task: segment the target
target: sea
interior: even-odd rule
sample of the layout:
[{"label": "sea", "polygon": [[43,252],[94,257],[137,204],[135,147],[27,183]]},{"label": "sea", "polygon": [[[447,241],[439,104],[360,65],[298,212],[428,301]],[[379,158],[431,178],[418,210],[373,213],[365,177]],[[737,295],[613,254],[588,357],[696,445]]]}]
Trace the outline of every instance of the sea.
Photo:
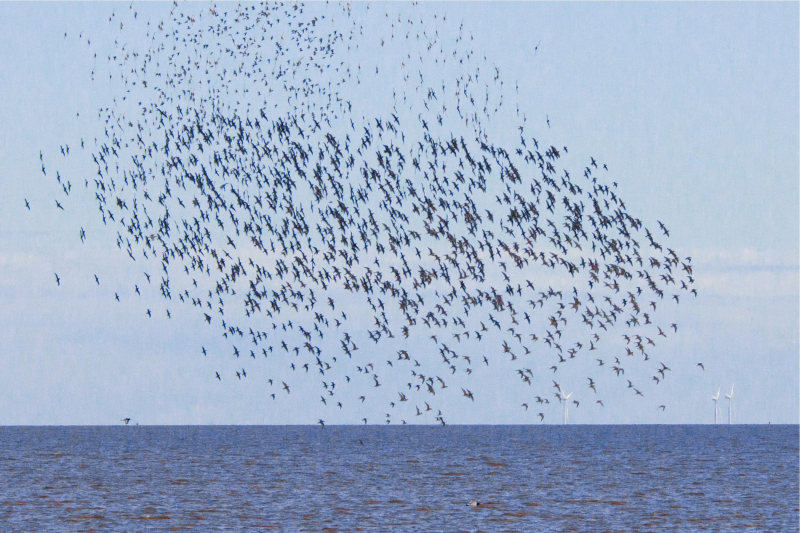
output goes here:
[{"label": "sea", "polygon": [[0,531],[387,531],[515,531],[536,532],[559,531],[603,532],[620,531],[717,531],[798,532],[799,435],[797,425],[447,426],[222,426],[0,427]]}]

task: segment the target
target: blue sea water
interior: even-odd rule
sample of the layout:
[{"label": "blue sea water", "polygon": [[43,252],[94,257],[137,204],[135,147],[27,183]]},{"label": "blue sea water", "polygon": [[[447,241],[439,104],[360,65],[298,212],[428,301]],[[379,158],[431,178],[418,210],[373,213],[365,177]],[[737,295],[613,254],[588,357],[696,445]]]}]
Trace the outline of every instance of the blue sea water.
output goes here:
[{"label": "blue sea water", "polygon": [[[248,426],[0,427],[0,530],[5,531],[216,531],[644,531],[798,531],[799,426],[718,426],[345,426]],[[466,505],[473,498],[482,503],[477,508]]]}]

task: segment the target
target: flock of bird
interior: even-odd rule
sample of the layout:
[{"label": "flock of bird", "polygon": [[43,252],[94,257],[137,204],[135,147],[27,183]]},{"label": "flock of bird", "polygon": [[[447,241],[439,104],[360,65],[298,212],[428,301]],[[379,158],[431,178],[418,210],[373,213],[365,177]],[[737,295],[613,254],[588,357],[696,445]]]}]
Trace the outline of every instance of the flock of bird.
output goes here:
[{"label": "flock of bird", "polygon": [[[124,255],[143,265],[141,279],[130,280],[130,291],[156,290],[164,300],[164,321],[181,305],[196,313],[201,324],[224,337],[229,353],[213,354],[201,346],[202,357],[218,356],[220,366],[209,379],[219,382],[264,376],[265,398],[278,401],[295,394],[298,381],[319,385],[319,409],[349,410],[356,421],[365,402],[383,402],[388,413],[378,423],[418,421],[444,424],[443,397],[454,394],[470,405],[484,394],[473,374],[499,372],[522,401],[514,406],[543,420],[558,402],[582,403],[562,390],[559,371],[571,365],[585,369],[583,401],[604,407],[599,377],[630,390],[632,401],[668,378],[670,367],[653,355],[657,344],[679,331],[677,323],[659,318],[665,308],[695,295],[691,260],[668,247],[669,228],[661,222],[652,230],[629,212],[606,165],[592,157],[576,162],[566,146],[545,142],[551,118],[532,126],[518,105],[508,113],[515,122],[512,144],[494,140],[509,135],[505,88],[499,69],[475,51],[463,26],[451,31],[446,17],[370,12],[370,6],[285,4],[200,7],[190,4],[158,23],[143,20],[131,5],[108,18],[120,31],[108,60],[108,81],[117,91],[97,115],[98,134],[93,143],[80,140],[80,150],[65,145],[56,157],[91,156],[97,174],[80,180]],[[58,164],[40,154],[41,173],[56,180],[60,191],[52,209],[69,211],[74,179],[45,167]],[[630,367],[645,367],[653,376],[649,384],[631,382]],[[146,51],[129,44],[136,37],[147,42]]]}]

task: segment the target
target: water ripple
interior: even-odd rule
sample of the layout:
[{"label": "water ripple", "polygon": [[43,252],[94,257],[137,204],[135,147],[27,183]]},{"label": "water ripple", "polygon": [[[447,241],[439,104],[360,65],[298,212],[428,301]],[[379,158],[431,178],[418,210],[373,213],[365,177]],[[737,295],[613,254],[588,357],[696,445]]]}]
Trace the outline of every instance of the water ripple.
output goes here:
[{"label": "water ripple", "polygon": [[[590,531],[723,530],[746,528],[762,531],[798,531],[798,426],[592,426],[546,427],[515,426],[379,427],[137,427],[0,427],[0,529],[34,531],[141,530],[213,530],[368,531]],[[482,503],[476,507],[466,505],[473,498]]]}]

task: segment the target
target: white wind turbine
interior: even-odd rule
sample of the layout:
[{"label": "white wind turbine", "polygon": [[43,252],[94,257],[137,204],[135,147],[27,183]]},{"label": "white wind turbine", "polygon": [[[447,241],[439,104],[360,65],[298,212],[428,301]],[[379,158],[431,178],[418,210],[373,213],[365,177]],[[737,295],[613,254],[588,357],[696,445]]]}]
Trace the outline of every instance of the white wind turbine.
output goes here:
[{"label": "white wind turbine", "polygon": [[572,393],[569,393],[569,395],[565,394],[559,385],[559,392],[561,393],[562,401],[564,404],[564,423],[566,426],[567,422],[567,414],[568,400]]},{"label": "white wind turbine", "polygon": [[711,396],[711,398],[714,402],[715,414],[715,425],[717,424],[718,404],[718,403],[721,387],[718,387],[718,391],[716,396]]},{"label": "white wind turbine", "polygon": [[733,400],[734,383],[732,386],[730,394],[725,396],[729,402],[729,424],[733,423],[732,422]]}]

